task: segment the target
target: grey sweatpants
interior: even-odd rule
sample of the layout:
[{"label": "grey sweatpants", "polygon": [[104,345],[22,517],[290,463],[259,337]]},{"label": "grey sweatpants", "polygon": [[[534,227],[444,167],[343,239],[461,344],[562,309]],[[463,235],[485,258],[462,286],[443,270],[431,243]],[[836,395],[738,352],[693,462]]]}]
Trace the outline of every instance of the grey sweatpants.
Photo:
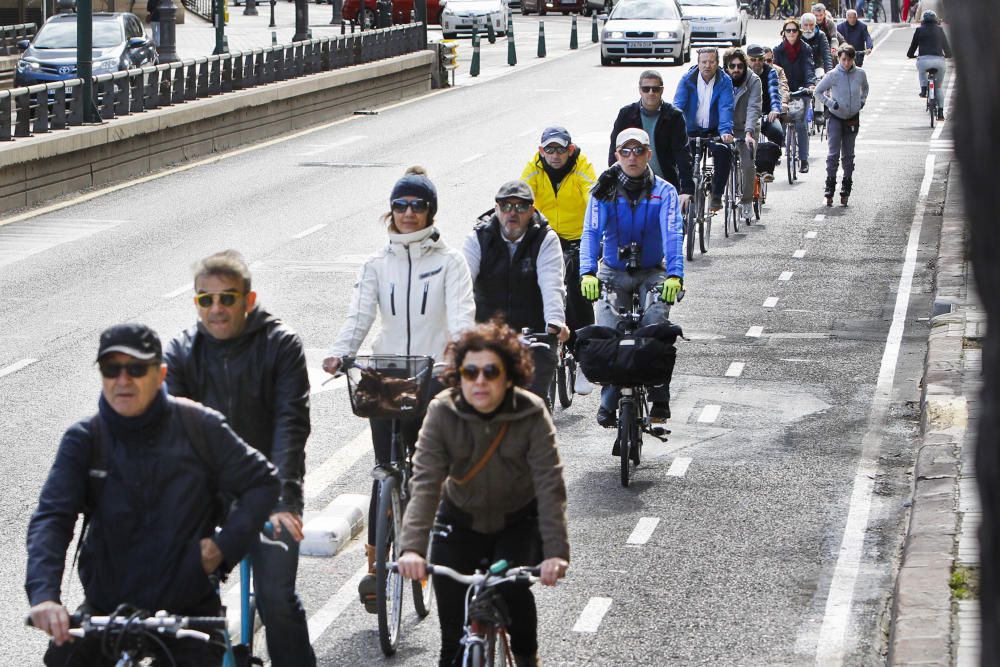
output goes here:
[{"label": "grey sweatpants", "polygon": [[836,180],[839,163],[843,162],[844,180],[852,179],[855,163],[855,145],[857,137],[857,132],[845,132],[845,122],[841,119],[830,113],[827,130],[828,134],[827,179]]},{"label": "grey sweatpants", "polygon": [[944,57],[940,56],[928,56],[917,56],[917,66],[920,86],[923,87],[927,86],[927,69],[936,69],[938,70],[935,76],[935,96],[937,100],[937,105],[939,109],[944,109],[945,89],[944,82],[946,71],[946,62]]}]

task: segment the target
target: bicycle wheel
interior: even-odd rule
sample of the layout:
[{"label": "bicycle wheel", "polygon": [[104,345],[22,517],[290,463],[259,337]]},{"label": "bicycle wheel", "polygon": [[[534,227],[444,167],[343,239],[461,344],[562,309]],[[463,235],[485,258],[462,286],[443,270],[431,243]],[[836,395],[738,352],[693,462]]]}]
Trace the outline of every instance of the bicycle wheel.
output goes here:
[{"label": "bicycle wheel", "polygon": [[634,422],[634,404],[630,401],[622,401],[620,405],[618,429],[620,464],[620,479],[622,487],[629,486],[631,467],[632,449],[632,438]]},{"label": "bicycle wheel", "polygon": [[881,2],[875,2],[873,12],[873,20],[878,23],[886,23],[886,12],[884,7]]},{"label": "bicycle wheel", "polygon": [[729,238],[729,229],[732,216],[732,179],[730,178],[723,196],[724,216],[724,237]]},{"label": "bicycle wheel", "polygon": [[699,244],[702,254],[706,254],[709,250],[710,235],[711,233],[712,215],[704,215],[704,211],[703,209],[698,221]]},{"label": "bicycle wheel", "polygon": [[423,580],[411,582],[415,610],[420,618],[424,618],[429,615],[432,606],[434,594],[433,585],[430,576]]},{"label": "bicycle wheel", "polygon": [[380,483],[376,533],[376,601],[380,646],[386,657],[395,654],[401,625],[403,588],[403,579],[398,573],[390,572],[387,567],[388,561],[396,561],[398,557],[396,541],[402,518],[399,483],[396,477],[389,476]]},{"label": "bicycle wheel", "polygon": [[562,363],[557,370],[557,385],[560,405],[565,409],[569,408],[572,404],[574,396],[574,390],[576,375],[576,363],[574,358],[570,354],[566,354]]},{"label": "bicycle wheel", "polygon": [[[754,217],[758,222],[760,219],[762,202],[764,194],[764,190],[766,184],[759,173],[755,178],[755,190],[753,204]],[[748,219],[747,223],[749,226],[750,222]]]},{"label": "bicycle wheel", "polygon": [[742,208],[741,203],[743,194],[742,171],[741,161],[738,158],[733,161],[732,171],[730,177],[732,190],[734,194],[732,204],[733,228],[734,233],[739,231],[740,216],[742,212]]},{"label": "bicycle wheel", "polygon": [[698,215],[698,211],[703,204],[700,197],[704,196],[696,190],[688,205],[688,213],[685,222],[685,233],[686,257],[688,261],[693,261],[694,257],[695,238],[695,223]]},{"label": "bicycle wheel", "polygon": [[936,122],[936,112],[937,108],[936,99],[936,88],[934,78],[929,78],[929,81],[926,107],[929,113],[930,119],[930,127],[934,129]]}]

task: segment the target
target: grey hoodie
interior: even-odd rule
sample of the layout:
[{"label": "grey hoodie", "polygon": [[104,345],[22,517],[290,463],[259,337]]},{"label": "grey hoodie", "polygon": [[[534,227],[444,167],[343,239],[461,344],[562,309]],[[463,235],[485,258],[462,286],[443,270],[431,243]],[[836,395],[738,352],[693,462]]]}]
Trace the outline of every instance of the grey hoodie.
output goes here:
[{"label": "grey hoodie", "polygon": [[815,89],[815,94],[824,96],[828,100],[827,109],[834,115],[842,119],[848,119],[857,115],[865,104],[869,91],[869,87],[865,71],[857,66],[852,67],[849,71],[844,69],[843,64],[839,64],[829,71]]}]

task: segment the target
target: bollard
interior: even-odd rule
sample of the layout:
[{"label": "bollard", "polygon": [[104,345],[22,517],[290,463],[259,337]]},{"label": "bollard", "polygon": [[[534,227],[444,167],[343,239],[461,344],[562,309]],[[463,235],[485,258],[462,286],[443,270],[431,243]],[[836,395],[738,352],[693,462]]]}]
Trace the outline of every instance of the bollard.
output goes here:
[{"label": "bollard", "polygon": [[544,22],[540,20],[539,23],[538,44],[537,49],[537,57],[542,58],[546,57],[545,33],[544,32]]},{"label": "bollard", "polygon": [[472,59],[469,72],[470,77],[477,77],[480,73],[480,39],[474,27],[472,38],[473,50]]},{"label": "bollard", "polygon": [[599,43],[599,33],[598,28],[597,15],[595,11],[592,15],[592,33],[591,38],[593,43]]},{"label": "bollard", "polygon": [[496,35],[493,23],[490,18],[487,22],[487,34],[488,40],[490,44],[495,44],[496,40]]},{"label": "bollard", "polygon": [[577,17],[575,14],[572,16],[571,29],[570,40],[570,44],[569,48],[572,50],[578,49],[578,36]]},{"label": "bollard", "polygon": [[514,66],[517,64],[517,60],[515,47],[513,22],[511,13],[508,13],[507,31],[508,53],[508,66]]},{"label": "bollard", "polygon": [[276,31],[272,31],[271,35],[272,37],[272,46],[277,45],[278,42],[277,37]]}]

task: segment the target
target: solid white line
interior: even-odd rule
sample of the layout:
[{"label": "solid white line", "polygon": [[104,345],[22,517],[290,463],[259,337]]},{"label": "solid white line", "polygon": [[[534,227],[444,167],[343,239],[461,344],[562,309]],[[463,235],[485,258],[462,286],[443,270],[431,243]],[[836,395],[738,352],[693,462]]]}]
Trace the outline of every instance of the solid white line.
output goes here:
[{"label": "solid white line", "polygon": [[817,238],[818,232],[816,231],[808,231],[805,235],[806,240],[807,239],[813,239]]},{"label": "solid white line", "polygon": [[745,335],[748,337],[757,338],[761,336],[763,332],[763,326],[753,326],[748,329]]},{"label": "solid white line", "polygon": [[660,518],[650,517],[643,517],[638,522],[635,528],[627,539],[626,543],[634,545],[643,545],[648,541],[660,521]]},{"label": "solid white line", "polygon": [[293,239],[300,239],[305,237],[313,233],[322,229],[327,226],[325,223],[321,223],[302,231],[292,236]]},{"label": "solid white line", "polygon": [[714,423],[719,415],[721,410],[721,405],[711,404],[704,407],[698,419],[698,423]]},{"label": "solid white line", "polygon": [[742,374],[745,367],[745,362],[735,361],[730,364],[730,365],[725,373],[725,377],[740,377]]},{"label": "solid white line", "polygon": [[773,296],[766,298],[763,304],[763,308],[775,308],[780,298]]},{"label": "solid white line", "polygon": [[306,475],[305,482],[305,497],[307,501],[318,497],[359,459],[372,448],[370,430],[366,426],[351,442],[337,450],[318,467]]},{"label": "solid white line", "polygon": [[863,556],[863,551],[883,435],[888,413],[912,287],[923,220],[926,208],[926,197],[934,171],[934,156],[928,156],[925,165],[924,180],[911,224],[902,272],[899,280],[893,318],[882,359],[866,433],[862,441],[862,452],[855,475],[849,510],[838,558],[832,577],[823,620],[819,633],[816,660],[817,665],[841,665],[846,659],[845,635],[849,623],[854,591]]},{"label": "solid white line", "polygon": [[522,132],[517,135],[519,137],[523,137],[528,136],[537,132],[537,130],[532,128],[533,129],[528,129]]},{"label": "solid white line", "polygon": [[686,457],[677,457],[672,463],[667,472],[667,476],[674,477],[684,477],[693,459]]},{"label": "solid white line", "polygon": [[793,258],[802,258],[806,255],[806,250],[804,249],[797,249],[793,254]]},{"label": "solid white line", "polygon": [[0,370],[0,377],[3,377],[7,375],[12,374],[38,361],[37,359],[27,358],[10,365]]},{"label": "solid white line", "polygon": [[474,161],[484,157],[484,153],[478,153],[461,160],[459,164],[466,164]]},{"label": "solid white line", "polygon": [[794,273],[791,271],[783,271],[779,276],[778,280],[781,281],[789,281]]},{"label": "solid white line", "polygon": [[162,295],[162,298],[167,299],[171,299],[176,297],[188,291],[194,292],[193,286],[190,282],[186,284]]},{"label": "solid white line", "polygon": [[367,135],[353,135],[333,142],[329,144],[322,145],[315,150],[300,153],[303,156],[311,156],[330,151],[354,143],[367,139]]},{"label": "solid white line", "polygon": [[323,634],[343,612],[351,604],[357,602],[357,585],[368,571],[367,562],[357,569],[349,580],[343,584],[321,609],[316,612],[308,621],[308,631],[311,642],[314,646]]},{"label": "solid white line", "polygon": [[818,214],[812,219],[816,222],[821,222],[825,220],[825,214]]},{"label": "solid white line", "polygon": [[580,632],[593,633],[597,631],[603,618],[612,605],[612,598],[595,597],[590,599],[580,615],[576,623],[573,628],[573,632]]}]

